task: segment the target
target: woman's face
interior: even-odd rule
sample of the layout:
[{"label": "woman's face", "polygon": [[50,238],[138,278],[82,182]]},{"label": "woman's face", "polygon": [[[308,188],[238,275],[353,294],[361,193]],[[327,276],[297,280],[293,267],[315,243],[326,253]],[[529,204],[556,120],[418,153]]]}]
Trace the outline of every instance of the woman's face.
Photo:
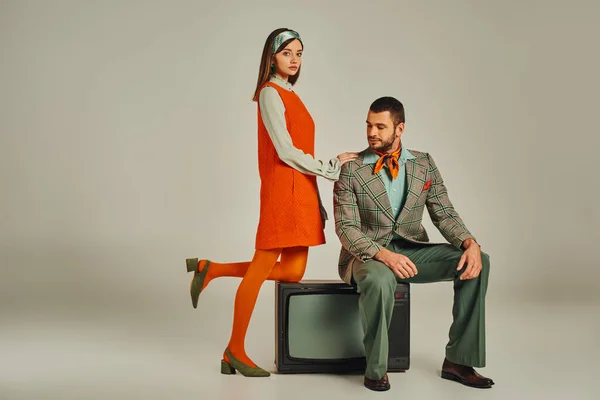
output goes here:
[{"label": "woman's face", "polygon": [[296,74],[300,67],[302,60],[302,43],[296,39],[291,42],[281,51],[274,56],[274,60],[276,67],[276,73],[285,79]]}]

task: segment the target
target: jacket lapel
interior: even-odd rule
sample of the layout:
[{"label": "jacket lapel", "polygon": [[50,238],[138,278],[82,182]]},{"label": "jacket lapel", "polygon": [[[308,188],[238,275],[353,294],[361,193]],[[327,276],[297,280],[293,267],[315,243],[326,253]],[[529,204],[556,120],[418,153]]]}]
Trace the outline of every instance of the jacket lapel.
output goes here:
[{"label": "jacket lapel", "polygon": [[363,164],[360,168],[355,171],[356,175],[360,181],[361,185],[379,208],[382,210],[385,215],[393,221],[394,219],[391,206],[387,192],[380,174],[374,174],[374,164]]},{"label": "jacket lapel", "polygon": [[410,210],[414,207],[417,200],[420,196],[426,179],[426,168],[417,162],[415,158],[407,161],[405,165],[407,180],[407,197],[403,208],[398,217],[398,221],[402,221],[409,213]]}]

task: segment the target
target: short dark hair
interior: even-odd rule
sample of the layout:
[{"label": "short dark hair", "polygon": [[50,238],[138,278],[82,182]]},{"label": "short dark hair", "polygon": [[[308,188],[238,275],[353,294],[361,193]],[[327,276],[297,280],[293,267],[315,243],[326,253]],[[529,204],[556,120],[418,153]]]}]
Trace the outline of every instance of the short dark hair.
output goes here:
[{"label": "short dark hair", "polygon": [[400,124],[405,122],[405,113],[403,104],[398,100],[393,97],[386,96],[379,98],[372,103],[370,107],[370,111],[377,113],[388,111],[390,112],[391,119],[394,124],[394,128]]}]

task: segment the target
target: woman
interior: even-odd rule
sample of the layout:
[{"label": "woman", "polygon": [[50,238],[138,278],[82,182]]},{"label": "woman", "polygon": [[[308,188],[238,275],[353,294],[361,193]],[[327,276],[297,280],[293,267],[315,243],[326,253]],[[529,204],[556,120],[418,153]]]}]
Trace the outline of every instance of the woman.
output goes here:
[{"label": "woman", "polygon": [[253,100],[258,102],[258,160],[261,183],[260,196],[260,215],[255,244],[255,253],[252,261],[226,264],[212,263],[207,260],[187,259],[187,270],[194,273],[190,289],[193,305],[196,309],[199,295],[212,279],[226,276],[243,278],[236,293],[232,334],[221,363],[221,373],[233,375],[237,369],[243,376],[270,376],[269,372],[255,365],[246,354],[244,346],[245,336],[261,285],[266,279],[293,282],[301,280],[305,271],[309,247],[325,244],[324,225],[327,217],[319,196],[316,177],[320,176],[333,181],[338,179],[341,165],[357,157],[357,153],[343,153],[325,163],[314,159],[314,121],[292,88],[299,76],[302,60],[303,43],[297,32],[287,29],[277,29],[270,34],[264,45],[258,80]]}]

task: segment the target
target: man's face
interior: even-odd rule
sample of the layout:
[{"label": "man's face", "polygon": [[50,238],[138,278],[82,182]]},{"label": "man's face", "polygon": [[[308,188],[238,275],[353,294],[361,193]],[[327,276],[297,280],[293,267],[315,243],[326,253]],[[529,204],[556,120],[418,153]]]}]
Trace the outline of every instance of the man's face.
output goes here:
[{"label": "man's face", "polygon": [[398,149],[400,142],[400,138],[404,128],[404,123],[400,123],[395,130],[389,111],[387,111],[376,113],[369,111],[366,122],[367,126],[367,137],[369,145],[372,149],[382,152],[392,152]]}]

